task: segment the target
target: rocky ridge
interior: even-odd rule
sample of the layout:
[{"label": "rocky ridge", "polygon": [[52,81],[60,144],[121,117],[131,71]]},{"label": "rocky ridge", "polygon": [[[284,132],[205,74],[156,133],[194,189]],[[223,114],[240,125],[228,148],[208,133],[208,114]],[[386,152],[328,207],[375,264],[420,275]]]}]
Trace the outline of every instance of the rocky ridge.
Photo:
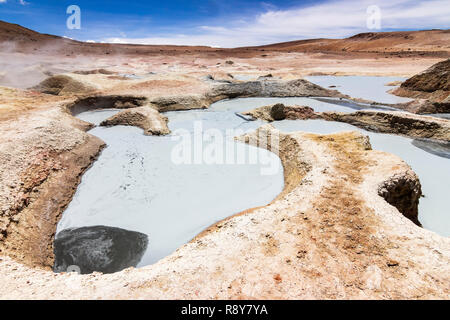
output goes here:
[{"label": "rocky ridge", "polygon": [[166,135],[170,133],[170,131],[167,125],[168,121],[167,117],[163,116],[155,109],[149,106],[144,106],[142,107],[132,108],[121,111],[105,120],[100,123],[101,126],[109,126],[122,125],[135,126],[143,129],[145,135]]}]

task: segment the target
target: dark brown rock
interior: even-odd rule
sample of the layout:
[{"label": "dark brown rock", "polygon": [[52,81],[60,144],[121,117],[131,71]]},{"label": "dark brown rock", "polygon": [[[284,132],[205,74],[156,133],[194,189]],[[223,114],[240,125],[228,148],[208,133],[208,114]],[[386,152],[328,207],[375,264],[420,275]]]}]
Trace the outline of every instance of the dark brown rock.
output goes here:
[{"label": "dark brown rock", "polygon": [[402,83],[401,87],[414,91],[435,92],[433,91],[441,90],[450,91],[450,59],[443,61],[438,63],[421,73],[414,76],[408,79]]},{"label": "dark brown rock", "polygon": [[270,110],[270,114],[273,119],[273,120],[277,121],[280,120],[284,120],[286,117],[285,108],[284,104],[279,103],[272,106]]}]

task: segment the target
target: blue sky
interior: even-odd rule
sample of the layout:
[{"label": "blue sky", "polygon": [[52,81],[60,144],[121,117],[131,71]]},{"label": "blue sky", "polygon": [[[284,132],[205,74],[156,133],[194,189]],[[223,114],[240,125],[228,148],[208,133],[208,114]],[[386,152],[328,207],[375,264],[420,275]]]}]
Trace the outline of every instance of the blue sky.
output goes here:
[{"label": "blue sky", "polygon": [[[0,0],[0,20],[19,24],[40,32],[59,35],[85,41],[121,42],[159,44],[179,44],[208,45],[226,47],[261,44],[300,39],[320,37],[336,38],[349,36],[360,32],[398,30],[412,30],[438,28],[448,29],[450,24],[450,0],[432,0],[426,1],[404,0],[343,0],[302,1],[286,0],[282,1],[230,0],[121,1],[53,0]],[[81,8],[81,30],[69,30],[66,26],[66,8],[73,3]],[[368,29],[367,20],[372,13],[366,10],[374,4],[379,10],[381,29]]]}]

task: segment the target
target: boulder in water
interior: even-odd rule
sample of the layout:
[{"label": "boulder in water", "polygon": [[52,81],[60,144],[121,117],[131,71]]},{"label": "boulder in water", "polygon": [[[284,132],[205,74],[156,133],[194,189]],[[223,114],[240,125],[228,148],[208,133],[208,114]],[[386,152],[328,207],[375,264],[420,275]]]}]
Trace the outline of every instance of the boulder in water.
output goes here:
[{"label": "boulder in water", "polygon": [[54,270],[56,272],[77,271],[82,274],[88,274],[93,272],[112,273],[120,271],[129,267],[135,267],[140,261],[147,248],[148,243],[148,239],[147,235],[141,233],[108,226],[90,226],[92,227],[71,228],[63,230],[57,234],[54,242],[54,251],[55,255]]}]

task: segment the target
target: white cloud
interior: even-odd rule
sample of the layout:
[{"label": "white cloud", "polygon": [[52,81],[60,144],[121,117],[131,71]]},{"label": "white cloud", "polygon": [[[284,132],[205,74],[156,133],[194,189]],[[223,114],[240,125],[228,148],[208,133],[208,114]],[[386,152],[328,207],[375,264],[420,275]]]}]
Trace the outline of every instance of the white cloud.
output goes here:
[{"label": "white cloud", "polygon": [[378,5],[381,10],[381,28],[386,29],[415,29],[448,28],[450,20],[450,8],[448,0],[435,0],[419,2],[414,0],[353,0],[347,1],[333,0],[326,3],[312,5],[308,7],[285,10],[278,10],[271,7],[265,12],[249,18],[244,21],[234,22],[226,26],[210,25],[201,25],[191,34],[184,33],[167,35],[160,35],[153,37],[131,38],[122,37],[103,39],[108,42],[121,43],[195,45],[206,45],[224,47],[230,47],[256,45],[299,39],[324,37],[331,38],[345,37],[361,32],[378,31],[367,29],[367,7],[371,5]]},{"label": "white cloud", "polygon": [[0,3],[6,3],[8,1],[6,0],[0,0]]}]

